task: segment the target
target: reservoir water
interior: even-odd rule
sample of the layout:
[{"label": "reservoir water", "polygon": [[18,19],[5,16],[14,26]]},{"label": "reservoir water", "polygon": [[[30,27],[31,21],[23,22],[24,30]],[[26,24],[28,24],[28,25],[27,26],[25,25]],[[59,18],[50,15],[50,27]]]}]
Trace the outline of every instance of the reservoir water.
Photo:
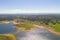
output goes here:
[{"label": "reservoir water", "polygon": [[13,23],[11,22],[7,24],[0,24],[0,34],[9,33],[14,32],[16,29],[13,28]]},{"label": "reservoir water", "polygon": [[17,30],[13,28],[13,23],[9,22],[11,23],[5,24],[0,24],[0,34],[7,33],[14,32],[15,35],[17,40],[60,40],[60,36],[52,33],[45,29],[44,29],[37,27],[32,30],[24,31],[20,31],[22,32],[15,31]]}]

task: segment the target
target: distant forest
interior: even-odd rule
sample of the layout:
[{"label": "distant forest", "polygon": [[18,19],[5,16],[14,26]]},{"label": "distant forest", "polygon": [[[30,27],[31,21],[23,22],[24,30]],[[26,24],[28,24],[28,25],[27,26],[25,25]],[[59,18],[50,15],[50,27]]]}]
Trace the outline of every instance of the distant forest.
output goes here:
[{"label": "distant forest", "polygon": [[8,14],[6,15],[0,15],[0,21],[5,20],[12,20],[20,18],[21,19],[33,21],[38,21],[42,23],[45,23],[47,26],[49,22],[54,23],[52,24],[60,23],[60,14],[56,14],[44,15],[23,15],[19,14],[21,15],[17,14],[18,15],[14,14],[9,14],[11,15]]}]

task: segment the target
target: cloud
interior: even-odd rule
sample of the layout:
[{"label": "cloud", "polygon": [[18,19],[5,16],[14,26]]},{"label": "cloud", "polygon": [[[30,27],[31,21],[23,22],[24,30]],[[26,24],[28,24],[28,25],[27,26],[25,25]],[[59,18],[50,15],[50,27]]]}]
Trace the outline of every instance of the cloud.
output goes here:
[{"label": "cloud", "polygon": [[0,13],[16,13],[18,11],[14,10],[0,10]]},{"label": "cloud", "polygon": [[58,10],[35,10],[27,9],[29,10],[25,9],[27,10],[23,9],[25,10],[17,9],[13,9],[15,10],[0,10],[0,13],[9,13],[7,14],[11,13],[10,14],[22,13],[60,13],[60,11]]}]

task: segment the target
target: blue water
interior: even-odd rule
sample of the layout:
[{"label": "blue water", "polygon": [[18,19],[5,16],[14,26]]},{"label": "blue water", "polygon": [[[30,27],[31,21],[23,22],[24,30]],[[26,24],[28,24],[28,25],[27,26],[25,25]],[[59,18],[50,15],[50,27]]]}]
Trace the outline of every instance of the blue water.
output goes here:
[{"label": "blue water", "polygon": [[16,31],[15,30],[13,27],[13,23],[11,22],[7,24],[0,24],[0,34],[9,33]]}]

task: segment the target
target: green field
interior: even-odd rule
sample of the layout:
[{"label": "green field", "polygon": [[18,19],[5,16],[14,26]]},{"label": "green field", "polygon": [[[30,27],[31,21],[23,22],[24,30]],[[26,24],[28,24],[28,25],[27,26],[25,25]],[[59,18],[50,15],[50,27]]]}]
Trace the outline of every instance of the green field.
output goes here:
[{"label": "green field", "polygon": [[55,27],[55,31],[60,32],[60,24],[56,24]]}]

